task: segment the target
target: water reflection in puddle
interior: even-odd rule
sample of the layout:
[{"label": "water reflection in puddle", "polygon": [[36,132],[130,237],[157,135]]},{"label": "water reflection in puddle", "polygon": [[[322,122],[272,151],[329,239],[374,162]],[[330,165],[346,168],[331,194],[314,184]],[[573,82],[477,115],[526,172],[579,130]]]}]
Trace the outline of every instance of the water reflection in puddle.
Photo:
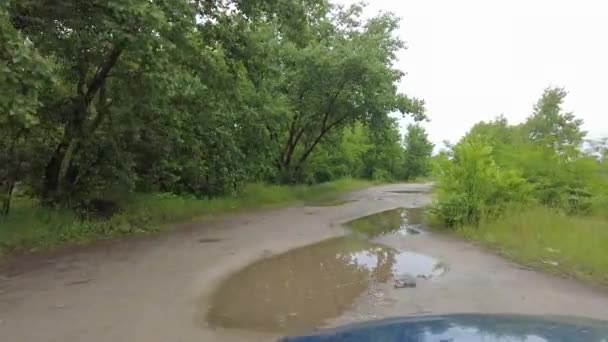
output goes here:
[{"label": "water reflection in puddle", "polygon": [[[377,249],[372,252],[368,251],[358,252],[352,255],[354,262],[359,265],[363,265],[372,272],[376,280],[382,282],[386,282],[394,276],[409,275],[419,278],[428,279],[442,275],[447,269],[444,264],[428,256],[412,252],[400,252],[390,249],[382,248]],[[390,268],[382,267],[390,264]]]},{"label": "water reflection in puddle", "polygon": [[414,235],[422,233],[420,229],[424,221],[424,209],[420,208],[411,208],[409,209],[401,208],[390,210],[363,217],[346,223],[353,231],[372,237],[393,233],[397,233],[403,235]]},{"label": "water reflection in puddle", "polygon": [[325,319],[337,316],[348,307],[375,282],[386,282],[398,275],[405,273],[428,278],[441,274],[441,263],[427,256],[409,252],[402,252],[353,237],[343,237],[324,241],[320,243],[292,250],[282,254],[263,259],[234,274],[221,285],[212,299],[207,319],[210,324],[230,328],[289,333],[303,332],[322,324]]}]

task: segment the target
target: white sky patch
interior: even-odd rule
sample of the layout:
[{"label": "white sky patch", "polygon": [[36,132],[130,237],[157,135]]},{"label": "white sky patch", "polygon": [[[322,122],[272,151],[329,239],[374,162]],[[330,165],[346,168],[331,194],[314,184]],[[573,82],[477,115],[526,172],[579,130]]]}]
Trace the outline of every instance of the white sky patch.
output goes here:
[{"label": "white sky patch", "polygon": [[[398,67],[407,74],[399,88],[409,95],[425,99],[431,121],[423,124],[428,130],[431,139],[437,146],[445,139],[455,142],[480,120],[490,120],[503,113],[511,123],[518,123],[530,115],[534,104],[547,86],[564,86],[569,93],[566,99],[565,110],[574,112],[576,116],[583,119],[590,139],[608,136],[608,119],[605,114],[608,76],[608,4],[601,1],[517,0],[502,2],[478,0],[368,0],[366,15],[370,16],[382,11],[392,11],[403,19],[398,35],[408,44],[408,49],[400,54]],[[339,3],[346,4],[357,2],[352,0],[335,0]],[[403,129],[408,120],[402,120]]]}]

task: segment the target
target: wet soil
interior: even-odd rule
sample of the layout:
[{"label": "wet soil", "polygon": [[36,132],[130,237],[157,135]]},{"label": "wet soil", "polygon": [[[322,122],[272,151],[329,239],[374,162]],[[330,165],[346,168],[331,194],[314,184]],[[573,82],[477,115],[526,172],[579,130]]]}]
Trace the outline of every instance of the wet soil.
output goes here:
[{"label": "wet soil", "polygon": [[[430,203],[429,195],[422,193],[392,193],[388,191],[425,189],[425,185],[406,184],[375,187],[346,196],[352,202],[332,207],[299,207],[230,216],[203,223],[191,222],[172,232],[76,248],[66,252],[28,257],[27,262],[15,261],[0,270],[0,341],[99,342],[104,341],[197,341],[274,341],[292,327],[296,331],[332,326],[372,319],[415,314],[467,312],[586,316],[608,320],[608,296],[605,291],[576,282],[523,268],[461,240],[427,231],[420,227],[421,234],[407,235],[388,233],[365,235],[370,245],[389,251],[397,251],[391,265],[370,247],[342,245],[338,247],[356,266],[334,259],[326,262],[337,270],[324,282],[332,284],[348,279],[358,279],[352,290],[335,291],[328,287],[307,283],[306,273],[319,274],[311,264],[317,258],[301,247],[351,234],[342,224],[361,217],[397,208],[422,207]],[[300,296],[291,296],[294,301],[301,301],[308,288],[320,289],[317,298],[335,302],[317,312],[286,306],[279,311],[287,312],[285,323],[296,310],[306,324],[290,323],[289,328],[277,327],[272,318],[261,321],[262,328],[240,325],[228,328],[208,322],[209,314],[223,303],[218,294],[236,276],[251,289],[257,289],[254,268],[263,271],[281,269],[280,279],[295,279]],[[390,278],[396,276],[402,262],[398,256],[405,252],[414,253],[448,264],[449,270],[427,280],[420,278],[415,288],[395,289]],[[248,317],[257,314],[256,308],[236,305],[233,309]],[[290,277],[288,264],[292,269],[309,267],[309,271]],[[278,281],[271,279],[268,285],[287,294]],[[334,253],[314,252],[329,259]],[[288,263],[290,253],[300,253]],[[263,286],[258,301],[263,302]],[[320,281],[316,275],[309,275],[316,282]]]}]

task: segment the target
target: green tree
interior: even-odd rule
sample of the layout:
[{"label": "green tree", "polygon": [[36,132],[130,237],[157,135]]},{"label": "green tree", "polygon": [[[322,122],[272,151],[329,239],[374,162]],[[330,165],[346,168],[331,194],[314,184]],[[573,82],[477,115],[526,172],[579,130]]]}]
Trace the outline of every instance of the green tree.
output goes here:
[{"label": "green tree", "polygon": [[[104,1],[13,0],[2,4],[1,23],[0,117],[0,178],[4,202],[16,182],[44,204],[66,206],[86,211],[97,198],[109,199],[131,191],[159,191],[205,197],[237,192],[243,183],[252,181],[317,182],[344,176],[376,176],[377,172],[366,173],[364,169],[379,170],[396,179],[403,156],[399,135],[387,114],[396,111],[411,114],[416,120],[424,117],[423,102],[398,93],[395,84],[403,74],[393,66],[397,53],[404,45],[394,35],[399,20],[387,14],[363,21],[361,6],[341,7],[324,0],[180,1],[116,0]],[[378,154],[368,159],[371,148]]]},{"label": "green tree", "polygon": [[373,146],[370,140],[369,128],[361,123],[357,122],[353,126],[345,127],[342,131],[338,131],[331,134],[323,141],[312,155],[305,168],[305,179],[312,182],[323,182],[332,180],[343,177],[364,177],[363,173],[364,167],[364,158]]},{"label": "green tree", "polygon": [[375,118],[369,126],[369,135],[372,146],[363,157],[364,166],[363,177],[376,180],[387,181],[395,180],[403,178],[403,160],[404,156],[402,142],[402,137],[399,131],[399,126],[397,120],[391,117]]},{"label": "green tree", "polygon": [[489,143],[494,147],[499,147],[508,145],[521,144],[529,138],[523,136],[525,135],[520,126],[514,126],[509,124],[506,118],[502,114],[493,120],[487,122],[483,121],[477,123],[471,128],[467,134],[467,136],[479,135],[487,138]]},{"label": "green tree", "polygon": [[429,141],[428,136],[424,128],[417,124],[410,124],[407,128],[407,132],[405,136],[404,144],[405,148],[404,173],[405,179],[413,179],[417,177],[429,175],[430,169],[430,159],[435,145]]},{"label": "green tree", "polygon": [[562,155],[569,156],[578,153],[580,147],[586,134],[581,128],[583,121],[575,117],[573,113],[563,112],[562,107],[564,99],[568,93],[562,88],[546,88],[540,100],[535,104],[533,113],[527,120],[523,126],[525,132],[530,140],[536,143],[552,148]]},{"label": "green tree", "polygon": [[22,181],[27,174],[30,167],[29,162],[34,158],[41,157],[35,147],[39,141],[32,138],[33,133],[39,130],[39,123],[38,110],[41,105],[41,94],[51,83],[51,67],[49,62],[41,57],[31,41],[23,35],[11,25],[7,4],[0,4],[0,202],[1,206],[0,213],[5,215],[9,212],[12,193],[16,182]]},{"label": "green tree", "polygon": [[328,134],[359,121],[371,122],[377,117],[381,118],[396,110],[414,115],[417,120],[424,116],[422,103],[397,92],[395,84],[403,74],[392,67],[397,51],[403,48],[403,43],[392,33],[397,29],[398,20],[391,15],[383,15],[362,23],[359,18],[360,11],[353,9],[346,11],[336,8],[337,14],[328,11],[308,27],[314,33],[302,48],[290,42],[285,42],[279,65],[285,66],[281,86],[288,110],[284,115],[277,119],[272,131],[278,150],[276,160],[279,178],[283,183],[291,183],[301,178],[303,168],[309,156]]},{"label": "green tree", "polygon": [[437,161],[441,164],[438,169],[437,176],[438,180],[436,205],[434,211],[445,224],[451,227],[466,224],[476,224],[480,219],[499,215],[510,202],[524,202],[530,189],[525,180],[517,170],[502,169],[492,158],[492,148],[484,136],[473,135],[465,138],[453,147],[451,159],[443,158]]},{"label": "green tree", "polygon": [[[44,102],[44,124],[57,128],[57,133],[48,144],[53,144],[51,156],[45,164],[39,192],[47,200],[56,201],[71,197],[77,191],[89,172],[98,172],[84,168],[103,164],[97,158],[108,145],[120,143],[105,129],[115,107],[125,108],[123,93],[122,85],[126,85],[129,78],[133,79],[156,70],[172,57],[177,57],[179,52],[186,52],[186,32],[194,26],[195,12],[194,5],[181,1],[160,2],[115,0],[111,1],[17,1],[12,8],[12,23],[25,35],[32,40],[42,55],[51,58],[59,66],[55,72],[62,85]],[[134,104],[136,99],[128,99]]]},{"label": "green tree", "polygon": [[522,125],[510,125],[504,117],[498,117],[495,121],[477,123],[460,142],[451,148],[447,157],[437,161],[438,167],[439,190],[437,212],[448,225],[474,224],[480,219],[493,218],[508,206],[534,202],[572,214],[584,214],[592,211],[594,207],[605,208],[606,189],[601,160],[602,150],[601,145],[591,145],[591,155],[582,153],[584,133],[580,128],[582,122],[571,113],[564,113],[561,108],[566,92],[560,88],[548,88],[534,107],[534,113]]}]

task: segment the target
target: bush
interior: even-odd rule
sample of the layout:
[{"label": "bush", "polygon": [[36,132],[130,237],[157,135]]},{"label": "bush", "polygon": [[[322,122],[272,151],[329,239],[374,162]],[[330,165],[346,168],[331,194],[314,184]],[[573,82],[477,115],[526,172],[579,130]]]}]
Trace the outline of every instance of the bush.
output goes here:
[{"label": "bush", "polygon": [[494,161],[492,155],[492,148],[483,137],[475,136],[470,137],[454,147],[454,153],[452,159],[444,159],[437,161],[441,164],[436,175],[438,181],[436,202],[433,210],[440,220],[450,227],[466,224],[476,224],[483,217],[495,217],[501,213],[506,204],[514,201],[523,202],[530,200],[529,196],[530,188],[521,174],[513,170],[502,170]]}]

